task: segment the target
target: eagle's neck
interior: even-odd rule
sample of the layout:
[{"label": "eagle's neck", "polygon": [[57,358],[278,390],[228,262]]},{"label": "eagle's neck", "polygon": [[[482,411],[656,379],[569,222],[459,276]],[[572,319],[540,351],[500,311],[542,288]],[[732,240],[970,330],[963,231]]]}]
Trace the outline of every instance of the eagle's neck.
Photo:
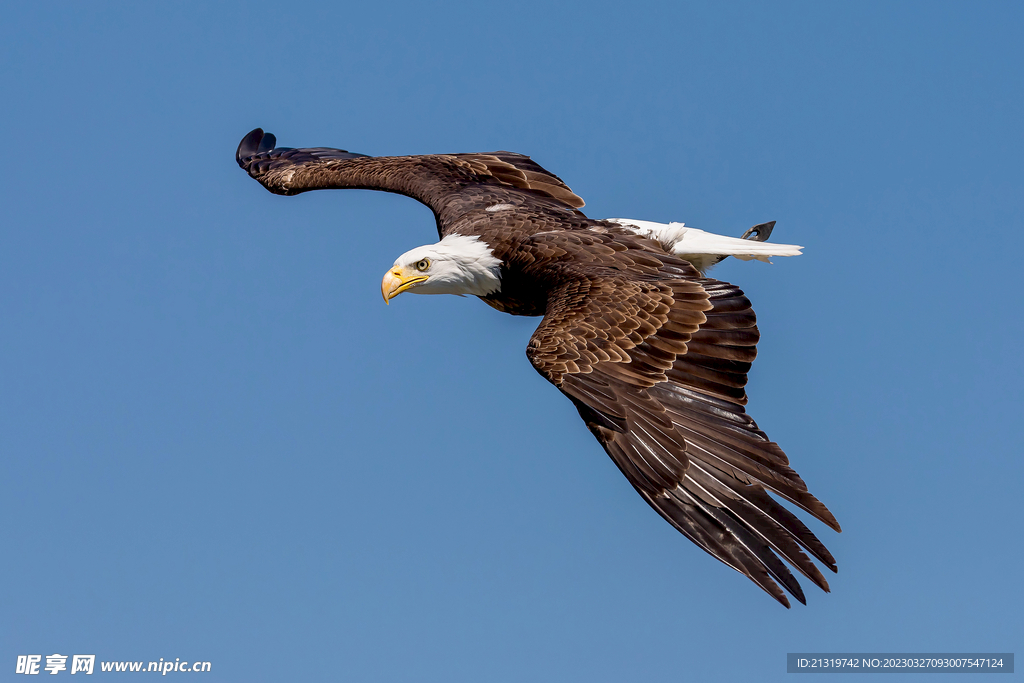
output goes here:
[{"label": "eagle's neck", "polygon": [[502,261],[494,255],[493,249],[479,235],[467,236],[456,234],[450,234],[443,238],[438,246],[451,254],[463,277],[461,282],[462,294],[478,296],[487,296],[500,291],[501,287],[500,273]]}]

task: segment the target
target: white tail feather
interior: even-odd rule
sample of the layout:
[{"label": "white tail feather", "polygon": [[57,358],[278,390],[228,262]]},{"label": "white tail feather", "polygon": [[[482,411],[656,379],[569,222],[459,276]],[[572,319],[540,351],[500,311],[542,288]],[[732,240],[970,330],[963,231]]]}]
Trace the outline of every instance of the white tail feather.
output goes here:
[{"label": "white tail feather", "polygon": [[721,259],[715,257],[733,256],[741,260],[758,260],[770,263],[769,256],[793,256],[801,254],[802,246],[755,241],[719,235],[694,228],[687,227],[682,223],[663,224],[654,222],[628,219],[608,219],[634,231],[638,234],[659,241],[665,250],[689,261],[702,272]]}]

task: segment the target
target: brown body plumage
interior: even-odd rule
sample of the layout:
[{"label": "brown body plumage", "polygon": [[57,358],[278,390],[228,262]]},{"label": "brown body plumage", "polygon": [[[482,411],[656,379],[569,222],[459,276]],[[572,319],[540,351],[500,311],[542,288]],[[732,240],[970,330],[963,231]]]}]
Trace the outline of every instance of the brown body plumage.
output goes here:
[{"label": "brown body plumage", "polygon": [[275,148],[275,138],[258,129],[243,138],[237,153],[238,164],[273,193],[291,195],[315,189],[358,188],[401,193],[423,202],[434,212],[439,235],[478,236],[500,262],[500,291],[481,297],[491,306],[514,315],[544,316],[526,351],[533,366],[572,401],[595,436],[640,495],[673,526],[713,556],[746,575],[786,607],[790,605],[779,584],[804,603],[802,588],[779,556],[827,592],[828,583],[802,548],[836,572],[833,556],[795,515],[767,495],[770,489],[839,531],[834,515],[810,493],[777,444],[770,441],[745,412],[745,384],[759,336],[750,302],[736,286],[702,276],[690,263],[667,252],[660,243],[639,236],[617,223],[588,219],[580,210],[584,202],[556,177],[525,156],[507,152],[399,157],[368,157],[328,148],[297,149]]}]

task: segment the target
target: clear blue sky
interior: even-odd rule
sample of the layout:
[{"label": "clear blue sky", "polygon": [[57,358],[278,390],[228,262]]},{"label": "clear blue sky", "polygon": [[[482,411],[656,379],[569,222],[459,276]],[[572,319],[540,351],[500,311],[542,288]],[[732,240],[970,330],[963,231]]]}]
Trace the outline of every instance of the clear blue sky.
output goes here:
[{"label": "clear blue sky", "polygon": [[[787,651],[1022,651],[1021,257],[1024,252],[1024,11],[1019,3],[304,3],[7,3],[0,52],[2,145],[0,235],[0,681],[12,679],[17,654],[93,653],[101,660],[208,659],[215,681],[784,680]],[[269,194],[237,168],[232,155],[240,138],[257,125],[273,131],[283,146],[334,146],[374,155],[509,149],[532,155],[586,199],[588,215],[684,222],[730,235],[774,218],[776,240],[804,245],[806,255],[765,264],[727,262],[713,273],[744,288],[757,310],[763,339],[749,385],[749,410],[845,527],[841,535],[811,523],[840,563],[829,596],[808,585],[809,606],[787,610],[671,529],[633,492],[564,398],[533,371],[523,352],[537,320],[507,317],[470,298],[402,296],[385,308],[378,282],[398,254],[437,238],[429,210],[406,197],[370,192],[320,192],[287,199]]]}]

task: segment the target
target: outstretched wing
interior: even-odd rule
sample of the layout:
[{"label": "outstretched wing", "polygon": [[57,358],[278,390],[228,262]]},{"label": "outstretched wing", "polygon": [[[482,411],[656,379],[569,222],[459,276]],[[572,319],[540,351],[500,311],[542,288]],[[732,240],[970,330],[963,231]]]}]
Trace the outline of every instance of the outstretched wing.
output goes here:
[{"label": "outstretched wing", "polygon": [[[778,583],[802,603],[806,602],[800,585],[780,556],[827,593],[828,583],[802,548],[836,572],[835,558],[793,513],[768,496],[768,489],[799,506],[839,532],[840,528],[830,511],[811,494],[778,445],[770,441],[744,411],[746,375],[755,356],[758,332],[749,301],[736,286],[709,279],[672,275],[690,267],[664,258],[668,272],[656,277],[641,275],[643,267],[611,270],[578,265],[551,296],[547,313],[531,340],[527,354],[536,369],[568,396],[608,454],[644,499],[675,528],[713,556],[747,576],[786,607],[790,604]],[[618,261],[629,260],[629,251],[615,254]]]},{"label": "outstretched wing", "polygon": [[439,233],[443,236],[445,226],[461,215],[503,202],[562,212],[574,212],[585,204],[561,180],[524,155],[504,151],[482,154],[458,154],[393,157],[373,157],[330,148],[279,148],[274,136],[256,128],[242,139],[236,153],[237,163],[272,193],[288,195],[319,189],[367,189],[399,193],[416,199],[431,208],[438,220]]}]

